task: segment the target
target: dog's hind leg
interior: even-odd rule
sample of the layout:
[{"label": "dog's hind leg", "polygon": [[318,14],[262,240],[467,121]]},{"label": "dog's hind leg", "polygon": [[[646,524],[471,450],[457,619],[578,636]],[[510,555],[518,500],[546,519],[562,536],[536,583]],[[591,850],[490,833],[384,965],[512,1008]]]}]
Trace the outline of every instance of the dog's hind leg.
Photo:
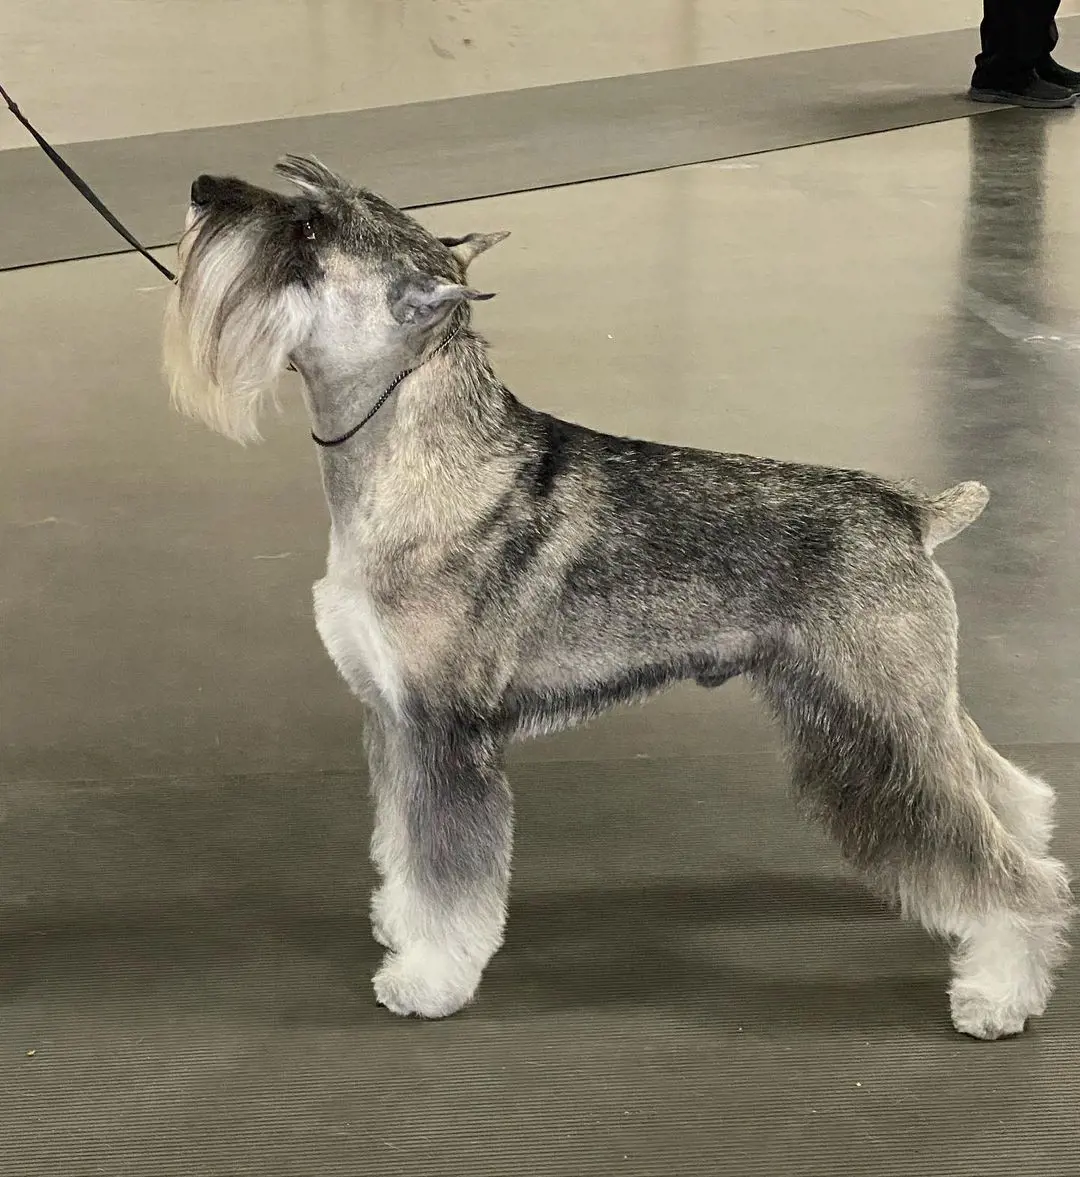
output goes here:
[{"label": "dog's hind leg", "polygon": [[908,853],[894,867],[897,889],[903,908],[933,932],[945,935],[953,945],[950,1003],[955,1029],[978,1038],[993,1039],[1021,1032],[1029,1018],[1044,1013],[1065,948],[1064,936],[1072,909],[1065,866],[1048,855],[1050,791],[999,757],[990,781],[990,763],[979,764],[986,743],[975,728],[977,743],[958,721],[952,736],[921,762],[933,802],[925,812],[915,806]]},{"label": "dog's hind leg", "polygon": [[838,839],[847,857],[883,892],[899,901],[903,911],[953,944],[950,996],[953,1023],[960,1032],[990,1040],[1022,1031],[1028,1018],[1043,1013],[1063,951],[1071,904],[1065,867],[1047,855],[1050,811],[1044,788],[993,753],[957,704],[949,616],[931,615],[905,615],[900,622],[879,618],[872,632],[852,633],[858,622],[850,621],[846,638],[811,642],[754,678],[784,720],[792,741],[795,786]]},{"label": "dog's hind leg", "polygon": [[979,783],[992,808],[1008,831],[1023,845],[1035,854],[1045,855],[1049,847],[1054,826],[1055,795],[1049,785],[1015,765],[995,750],[987,741],[973,720],[961,709],[960,718],[966,739],[973,758]]},{"label": "dog's hind leg", "polygon": [[440,1017],[455,1013],[473,997],[487,962],[502,943],[512,848],[512,801],[501,765],[501,743],[475,725],[440,717],[409,724],[389,721],[383,715],[370,739],[376,818],[371,854],[383,880],[371,903],[374,936],[391,949],[373,980],[377,1000],[395,1014]]}]

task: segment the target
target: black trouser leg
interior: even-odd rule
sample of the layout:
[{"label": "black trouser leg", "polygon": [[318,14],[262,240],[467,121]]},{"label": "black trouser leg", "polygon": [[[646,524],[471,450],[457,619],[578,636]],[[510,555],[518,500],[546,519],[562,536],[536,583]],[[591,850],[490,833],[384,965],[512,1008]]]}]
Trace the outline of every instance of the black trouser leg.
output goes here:
[{"label": "black trouser leg", "polygon": [[984,18],[981,25],[982,52],[976,57],[973,86],[990,88],[1021,88],[1033,80],[1038,66],[1050,55],[1058,39],[1055,19],[1061,0],[984,0]]}]

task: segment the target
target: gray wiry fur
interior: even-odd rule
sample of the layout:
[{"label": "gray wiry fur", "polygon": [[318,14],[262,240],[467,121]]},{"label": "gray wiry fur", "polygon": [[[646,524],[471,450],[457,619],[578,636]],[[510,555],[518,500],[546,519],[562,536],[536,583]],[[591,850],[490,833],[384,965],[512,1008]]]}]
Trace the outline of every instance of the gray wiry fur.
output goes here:
[{"label": "gray wiry fur", "polygon": [[348,443],[319,452],[332,525],[326,577],[315,586],[316,623],[329,653],[369,713],[366,729],[376,809],[373,857],[383,879],[372,906],[375,935],[390,949],[374,981],[378,1000],[397,1013],[444,1016],[468,1003],[503,935],[511,854],[512,802],[502,766],[508,740],[564,727],[687,678],[708,686],[745,674],[788,731],[796,789],[874,886],[955,946],[950,1004],[957,1029],[984,1039],[1013,1034],[1046,1006],[1071,906],[1066,871],[1049,855],[1052,791],[992,751],[959,702],[956,681],[956,615],[951,588],[930,553],[978,516],[988,497],[982,486],[967,482],[933,499],[864,473],[669,447],[603,435],[534,411],[518,402],[496,378],[471,323],[467,263],[502,234],[440,241],[394,207],[310,161],[290,158],[278,169],[302,194],[284,197],[228,178],[197,180],[169,322],[167,357],[177,405],[236,439],[256,436],[256,412],[288,359],[302,372],[315,433],[332,438],[358,422],[400,371],[414,369],[368,426]]}]

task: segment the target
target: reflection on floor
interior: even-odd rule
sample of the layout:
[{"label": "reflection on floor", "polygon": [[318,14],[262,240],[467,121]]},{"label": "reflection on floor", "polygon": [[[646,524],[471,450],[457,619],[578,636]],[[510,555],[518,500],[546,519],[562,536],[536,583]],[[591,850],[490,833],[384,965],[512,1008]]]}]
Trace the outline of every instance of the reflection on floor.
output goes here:
[{"label": "reflection on floor", "polygon": [[[307,596],[326,547],[318,476],[295,402],[263,448],[241,452],[169,415],[156,370],[161,291],[145,261],[125,256],[0,275],[2,602],[0,813],[0,1156],[11,1175],[467,1174],[899,1173],[1051,1177],[1078,1171],[1074,1045],[1080,1022],[1075,966],[1047,1018],[1024,1039],[988,1048],[957,1039],[946,1025],[944,952],[884,913],[848,878],[830,846],[791,815],[774,735],[737,684],[719,693],[681,691],[577,733],[522,748],[514,774],[520,800],[519,861],[510,938],[475,1009],[444,1024],[399,1023],[371,1006],[366,978],[376,958],[364,922],[366,820],[356,711],[317,645]],[[937,486],[978,476],[995,495],[985,518],[942,553],[961,600],[965,694],[988,733],[1062,792],[1061,856],[1080,858],[1078,519],[1080,515],[1080,211],[1074,181],[1080,122],[1005,113],[715,165],[440,208],[425,219],[448,232],[511,228],[512,241],[478,264],[500,297],[481,314],[503,377],[526,400],[596,426],[673,441],[867,467]]]}]

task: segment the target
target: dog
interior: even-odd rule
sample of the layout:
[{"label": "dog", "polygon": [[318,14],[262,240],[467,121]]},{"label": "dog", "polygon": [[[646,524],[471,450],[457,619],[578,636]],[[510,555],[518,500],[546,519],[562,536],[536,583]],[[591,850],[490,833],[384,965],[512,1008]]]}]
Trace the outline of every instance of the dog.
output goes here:
[{"label": "dog", "polygon": [[499,381],[471,321],[472,303],[492,296],[467,285],[467,267],[506,233],[437,238],[396,207],[308,158],[288,156],[276,166],[289,195],[232,178],[203,176],[195,180],[166,320],[165,363],[175,406],[240,443],[257,438],[259,413],[290,365],[302,376],[331,522],[326,576],[313,587],[316,627],[333,662],[366,710],[365,735],[375,809],[372,857],[381,879],[371,906],[373,935],[388,951],[373,980],[377,1001],[394,1013],[438,1019],[473,1000],[486,965],[503,941],[511,869],[512,803],[503,764],[509,741],[567,727],[685,679],[711,688],[741,674],[778,717],[787,736],[794,789],[874,890],[952,945],[951,1016],[957,1031],[985,1040],[1016,1034],[1045,1009],[1064,950],[1071,903],[1067,869],[1049,854],[1054,793],[991,748],[957,697],[957,609],[933,550],[977,519],[989,498],[983,485],[966,481],[935,497],[867,473],[668,446],[602,434],[527,408]]}]

